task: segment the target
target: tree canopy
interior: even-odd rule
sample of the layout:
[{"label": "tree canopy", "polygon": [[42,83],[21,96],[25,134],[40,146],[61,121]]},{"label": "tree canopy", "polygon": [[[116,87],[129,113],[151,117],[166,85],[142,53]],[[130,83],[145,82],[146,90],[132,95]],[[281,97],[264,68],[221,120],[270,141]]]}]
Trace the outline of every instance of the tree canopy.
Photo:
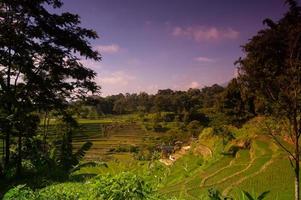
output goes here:
[{"label": "tree canopy", "polygon": [[81,63],[81,59],[91,59],[99,62],[101,58],[98,52],[93,50],[89,41],[98,37],[95,31],[80,27],[80,18],[78,15],[65,12],[59,14],[50,12],[49,7],[53,9],[58,9],[64,4],[59,0],[40,0],[36,1],[26,0],[2,0],[0,4],[0,104],[2,112],[0,128],[5,135],[6,150],[5,157],[6,166],[9,162],[9,150],[11,137],[13,133],[19,137],[19,147],[21,144],[21,140],[24,135],[22,128],[18,128],[17,122],[22,122],[24,127],[28,118],[31,118],[34,111],[46,110],[51,108],[63,111],[66,107],[68,101],[85,95],[89,92],[95,93],[100,89],[93,80],[96,75],[94,71],[86,67]]}]

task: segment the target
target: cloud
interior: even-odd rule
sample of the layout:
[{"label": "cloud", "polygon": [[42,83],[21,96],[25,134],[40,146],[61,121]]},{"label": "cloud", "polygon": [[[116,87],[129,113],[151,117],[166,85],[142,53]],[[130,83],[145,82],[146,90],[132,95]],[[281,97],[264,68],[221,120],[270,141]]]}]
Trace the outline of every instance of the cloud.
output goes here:
[{"label": "cloud", "polygon": [[80,60],[80,64],[81,62],[85,68],[86,67],[96,71],[102,68],[103,66],[103,64],[101,62],[88,59],[84,59]]},{"label": "cloud", "polygon": [[188,86],[188,88],[200,88],[201,84],[200,84],[196,81],[192,81]]},{"label": "cloud", "polygon": [[102,84],[116,85],[120,85],[124,86],[130,84],[128,83],[136,79],[136,77],[132,75],[125,73],[127,72],[121,71],[117,71],[107,75],[109,76],[100,77],[99,82]]},{"label": "cloud", "polygon": [[198,56],[200,57],[196,57],[195,60],[195,61],[202,62],[213,62],[216,60],[206,57]]},{"label": "cloud", "polygon": [[110,44],[112,45],[98,45],[94,48],[101,53],[105,53],[112,54],[118,53],[120,50],[121,49],[119,45],[115,44]]},{"label": "cloud", "polygon": [[234,39],[238,38],[239,34],[239,32],[231,28],[221,28],[213,27],[199,26],[179,27],[179,26],[173,28],[172,35],[178,37],[184,37],[191,38],[198,42],[207,41],[215,41],[225,39]]}]

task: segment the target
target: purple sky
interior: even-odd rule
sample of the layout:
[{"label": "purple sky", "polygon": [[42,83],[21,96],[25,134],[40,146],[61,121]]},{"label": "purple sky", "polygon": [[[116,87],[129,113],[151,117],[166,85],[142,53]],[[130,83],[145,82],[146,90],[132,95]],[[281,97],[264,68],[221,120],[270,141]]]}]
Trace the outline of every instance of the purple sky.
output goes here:
[{"label": "purple sky", "polygon": [[89,61],[82,62],[93,69],[98,73],[97,81],[102,87],[103,96],[118,93],[145,91],[153,94],[159,89],[171,88],[177,90],[185,90],[189,88],[199,88],[217,83],[222,85],[234,77],[235,71],[234,61],[243,55],[240,46],[247,42],[250,37],[263,27],[262,20],[268,17],[275,20],[280,18],[287,9],[282,0],[148,0],[63,0],[64,4],[63,10],[79,14],[81,17],[83,26],[95,29],[101,38],[92,42],[94,48],[99,50],[103,57],[103,61],[96,63]]}]

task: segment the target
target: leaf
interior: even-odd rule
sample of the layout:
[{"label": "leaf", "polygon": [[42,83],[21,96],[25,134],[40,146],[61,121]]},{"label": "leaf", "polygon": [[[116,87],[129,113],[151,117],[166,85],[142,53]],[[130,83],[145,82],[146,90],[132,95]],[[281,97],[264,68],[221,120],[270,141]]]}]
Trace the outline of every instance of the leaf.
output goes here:
[{"label": "leaf", "polygon": [[257,200],[261,200],[265,198],[270,192],[271,191],[266,191],[262,193],[257,197]]},{"label": "leaf", "polygon": [[84,143],[81,147],[74,155],[74,157],[76,160],[78,162],[83,159],[86,153],[92,146],[93,145],[92,142],[88,142]]},{"label": "leaf", "polygon": [[70,173],[72,173],[79,170],[84,167],[92,167],[103,166],[107,168],[108,168],[108,165],[104,162],[96,162],[90,161],[92,162],[87,162],[80,164],[77,165],[73,167],[70,171]]},{"label": "leaf", "polygon": [[251,200],[255,200],[251,195],[251,194],[245,191],[243,191],[243,192],[248,199]]}]

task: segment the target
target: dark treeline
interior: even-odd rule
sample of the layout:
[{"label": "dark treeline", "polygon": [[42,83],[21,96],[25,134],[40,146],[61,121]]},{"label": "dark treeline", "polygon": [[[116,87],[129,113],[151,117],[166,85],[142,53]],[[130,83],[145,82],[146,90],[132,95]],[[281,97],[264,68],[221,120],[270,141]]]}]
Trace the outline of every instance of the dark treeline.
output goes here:
[{"label": "dark treeline", "polygon": [[189,122],[195,120],[201,121],[204,124],[211,122],[214,123],[219,120],[223,119],[221,123],[231,124],[239,126],[248,119],[258,114],[262,114],[268,110],[264,102],[253,95],[244,91],[242,86],[238,83],[237,79],[232,79],[226,88],[216,84],[199,89],[190,89],[186,91],[174,91],[170,89],[158,90],[157,94],[148,94],[144,92],[137,94],[130,94],[128,93],[109,96],[105,97],[95,96],[90,96],[84,101],[78,101],[72,104],[73,107],[79,117],[84,118],[95,118],[109,114],[122,114],[145,113],[171,112],[178,116],[180,120]]},{"label": "dark treeline", "polygon": [[[239,66],[239,75],[237,79],[231,80],[225,88],[215,85],[201,89],[191,89],[187,91],[159,90],[157,94],[151,95],[146,93],[134,94],[122,94],[105,97],[101,97],[96,95],[85,98],[87,93],[99,94],[100,88],[94,81],[96,74],[93,70],[85,67],[80,61],[84,58],[96,61],[102,60],[100,54],[94,50],[89,42],[98,37],[95,31],[81,27],[81,21],[78,15],[66,12],[55,14],[46,9],[60,9],[64,4],[59,0],[42,0],[38,1],[22,0],[1,0],[0,5],[0,138],[3,145],[1,150],[2,156],[0,163],[0,179],[4,181],[22,177],[26,169],[35,176],[45,177],[41,181],[54,179],[68,178],[68,174],[78,165],[86,150],[90,148],[92,143],[86,143],[75,151],[72,146],[72,136],[78,125],[74,117],[87,118],[96,118],[106,115],[165,113],[171,114],[171,121],[181,121],[184,126],[196,130],[196,123],[217,128],[227,125],[241,126],[247,120],[257,115],[265,114],[276,119],[280,129],[284,128],[288,141],[292,144],[292,148],[287,148],[286,144],[282,144],[283,136],[279,130],[268,129],[271,136],[275,141],[287,154],[294,171],[295,179],[295,199],[300,200],[300,161],[301,151],[300,146],[301,126],[301,8],[296,0],[285,0],[290,9],[278,22],[268,19],[264,20],[265,29],[261,30],[242,47],[245,55],[236,62]],[[59,137],[54,140],[47,139],[47,123],[55,117]],[[37,132],[42,125],[43,132]],[[158,125],[154,118],[154,128]],[[281,127],[284,123],[288,128]]]}]

